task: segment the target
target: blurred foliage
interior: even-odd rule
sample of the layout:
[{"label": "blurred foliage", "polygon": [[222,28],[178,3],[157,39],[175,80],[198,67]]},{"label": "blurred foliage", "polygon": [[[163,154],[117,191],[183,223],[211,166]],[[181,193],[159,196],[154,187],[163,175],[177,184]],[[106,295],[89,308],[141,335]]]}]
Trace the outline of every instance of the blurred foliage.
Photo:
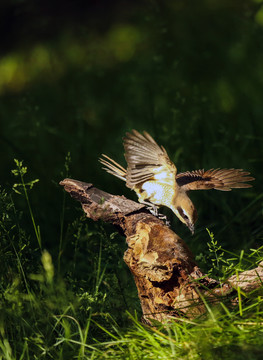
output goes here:
[{"label": "blurred foliage", "polygon": [[[167,209],[163,210],[171,218],[172,228],[187,241],[196,255],[206,250],[209,238],[204,228],[212,230],[223,247],[238,250],[260,246],[263,232],[262,217],[262,202],[263,108],[262,101],[263,79],[263,0],[248,0],[152,1],[55,1],[12,0],[0,2],[0,27],[5,34],[0,51],[0,119],[1,184],[9,190],[16,181],[11,173],[14,158],[21,160],[31,169],[32,178],[40,179],[29,194],[36,221],[41,230],[42,244],[54,256],[68,269],[76,234],[70,232],[71,224],[82,215],[79,205],[64,194],[58,183],[66,176],[93,183],[104,190],[137,199],[122,183],[104,172],[97,160],[102,151],[124,165],[122,137],[130,129],[146,130],[164,146],[180,171],[202,168],[232,167],[247,169],[256,179],[253,188],[225,193],[210,191],[191,194],[199,213],[199,219],[195,236],[191,237],[188,231]],[[21,196],[14,194],[14,201],[24,214],[22,218],[25,227],[32,228],[31,219],[26,214],[26,203]],[[108,243],[102,242],[103,250],[110,258],[109,244],[124,244],[123,238],[117,236]],[[85,274],[87,251],[84,247],[79,264]],[[72,162],[66,172],[63,164],[70,151]],[[105,225],[106,238],[110,238],[112,228]],[[92,232],[98,226],[85,219]]]}]

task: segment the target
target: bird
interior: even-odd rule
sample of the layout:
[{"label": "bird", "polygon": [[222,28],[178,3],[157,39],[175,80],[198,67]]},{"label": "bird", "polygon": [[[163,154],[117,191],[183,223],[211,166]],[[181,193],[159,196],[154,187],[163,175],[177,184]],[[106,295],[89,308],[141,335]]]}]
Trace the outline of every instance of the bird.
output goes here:
[{"label": "bird", "polygon": [[123,138],[124,154],[127,164],[126,169],[108,156],[104,154],[99,158],[104,170],[126,182],[126,186],[136,192],[139,203],[150,205],[157,209],[161,206],[165,206],[171,209],[181,222],[187,226],[193,235],[197,218],[197,210],[187,193],[192,190],[201,190],[214,189],[224,191],[229,191],[235,188],[249,188],[253,186],[245,182],[254,180],[250,173],[241,169],[236,169],[214,168],[207,170],[202,169],[177,173],[177,167],[170,159],[164,147],[158,145],[151,135],[145,131],[141,133],[136,130],[132,130],[131,132],[127,132],[125,137]]}]

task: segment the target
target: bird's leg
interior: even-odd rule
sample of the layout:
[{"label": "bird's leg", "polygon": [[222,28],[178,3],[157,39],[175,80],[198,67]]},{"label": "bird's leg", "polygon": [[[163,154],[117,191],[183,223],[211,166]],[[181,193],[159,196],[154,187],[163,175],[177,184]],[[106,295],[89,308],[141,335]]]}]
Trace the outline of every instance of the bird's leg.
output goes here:
[{"label": "bird's leg", "polygon": [[170,223],[165,215],[158,212],[159,206],[156,205],[148,201],[142,200],[139,202],[145,205],[146,205],[147,210],[149,210],[151,214],[152,214],[158,218],[159,219],[164,221],[166,225],[166,226],[170,227]]},{"label": "bird's leg", "polygon": [[144,200],[139,202],[143,203],[142,204],[146,205],[147,209],[148,210],[152,213],[150,214],[154,214],[153,215],[158,217],[158,209],[159,207],[152,203]]},{"label": "bird's leg", "polygon": [[166,226],[169,227],[170,227],[171,224],[169,220],[168,220],[166,215],[159,213],[157,216],[160,220],[164,221]]},{"label": "bird's leg", "polygon": [[161,213],[158,213],[158,207],[156,207],[157,211],[157,214],[155,216],[159,219],[165,222],[166,226],[170,227],[171,224],[170,223],[168,219],[167,220],[167,216]]},{"label": "bird's leg", "polygon": [[167,217],[163,214],[158,213],[159,206],[156,205],[149,201],[147,201],[147,194],[144,190],[143,192],[137,192],[139,202],[146,205],[148,211],[149,209],[150,213],[157,217],[159,219],[165,221],[166,226],[170,227],[170,223],[167,219]]}]

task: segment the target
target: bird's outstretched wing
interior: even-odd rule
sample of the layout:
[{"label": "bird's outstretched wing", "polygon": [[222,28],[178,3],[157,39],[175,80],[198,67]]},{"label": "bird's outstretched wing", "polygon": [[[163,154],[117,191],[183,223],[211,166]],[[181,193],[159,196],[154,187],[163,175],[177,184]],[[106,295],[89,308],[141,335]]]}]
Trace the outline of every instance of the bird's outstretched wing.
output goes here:
[{"label": "bird's outstretched wing", "polygon": [[230,169],[211,169],[206,171],[202,169],[203,170],[196,170],[191,172],[187,172],[181,173],[176,176],[176,182],[184,191],[195,190],[214,189],[224,191],[229,191],[233,188],[248,188],[253,186],[244,182],[251,181],[255,178],[248,176],[250,172],[243,171],[243,169]]},{"label": "bird's outstretched wing", "polygon": [[161,183],[171,184],[171,186],[175,185],[175,178],[177,170],[175,166],[171,161],[165,149],[157,144],[153,138],[145,131],[141,134],[133,129],[131,133],[127,133],[124,139],[125,157],[128,165],[126,183],[128,187],[132,188],[137,185],[150,180],[155,180]]}]

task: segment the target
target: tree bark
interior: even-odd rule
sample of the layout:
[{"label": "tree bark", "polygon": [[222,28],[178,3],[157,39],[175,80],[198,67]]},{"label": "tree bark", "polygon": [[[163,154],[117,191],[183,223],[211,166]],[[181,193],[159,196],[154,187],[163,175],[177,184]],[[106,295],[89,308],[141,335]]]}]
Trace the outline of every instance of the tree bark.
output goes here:
[{"label": "tree bark", "polygon": [[96,188],[92,184],[70,179],[59,182],[72,197],[80,202],[84,211],[88,217],[95,221],[100,219],[117,226],[126,237],[128,248],[124,255],[124,260],[132,272],[138,291],[141,304],[144,322],[152,325],[155,321],[162,322],[180,317],[194,318],[207,312],[206,304],[219,302],[226,298],[232,299],[232,303],[238,300],[233,300],[237,287],[241,288],[243,292],[251,291],[262,286],[263,276],[263,262],[259,264],[257,268],[241,273],[237,276],[232,276],[223,284],[205,275],[197,265],[191,252],[183,240],[160,220],[151,214],[143,205],[127,199],[123,196],[112,195]]}]

